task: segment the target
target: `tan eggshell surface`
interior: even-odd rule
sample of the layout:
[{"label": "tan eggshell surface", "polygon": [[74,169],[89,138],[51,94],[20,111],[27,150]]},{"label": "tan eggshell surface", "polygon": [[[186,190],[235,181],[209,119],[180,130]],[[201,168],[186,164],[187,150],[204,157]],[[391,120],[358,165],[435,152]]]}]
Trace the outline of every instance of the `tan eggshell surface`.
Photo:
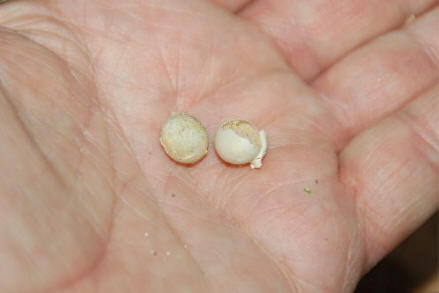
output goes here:
[{"label": "tan eggshell surface", "polygon": [[203,125],[194,117],[186,113],[173,113],[163,126],[162,128],[160,141],[162,146],[169,157],[170,157],[177,162],[187,164],[194,164],[206,155],[208,149],[209,141],[207,132]]}]

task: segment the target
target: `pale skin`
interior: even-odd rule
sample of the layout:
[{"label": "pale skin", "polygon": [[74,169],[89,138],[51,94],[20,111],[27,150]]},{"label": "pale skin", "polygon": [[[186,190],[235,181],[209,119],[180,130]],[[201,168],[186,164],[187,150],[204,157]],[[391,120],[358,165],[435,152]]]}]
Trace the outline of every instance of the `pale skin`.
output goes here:
[{"label": "pale skin", "polygon": [[[439,42],[437,35],[439,8],[434,0],[338,1],[259,0],[248,3],[243,0],[131,0],[123,1],[56,0],[50,1],[14,1],[0,5],[0,262],[0,293],[172,292],[352,292],[361,276],[434,213],[438,206],[438,86]],[[199,119],[213,137],[216,127],[227,118],[249,120],[268,134],[269,149],[261,170],[226,166],[211,149],[203,160],[190,168],[170,161],[159,145],[160,127],[172,112],[187,111]],[[413,23],[403,25],[411,14],[419,15]]]}]

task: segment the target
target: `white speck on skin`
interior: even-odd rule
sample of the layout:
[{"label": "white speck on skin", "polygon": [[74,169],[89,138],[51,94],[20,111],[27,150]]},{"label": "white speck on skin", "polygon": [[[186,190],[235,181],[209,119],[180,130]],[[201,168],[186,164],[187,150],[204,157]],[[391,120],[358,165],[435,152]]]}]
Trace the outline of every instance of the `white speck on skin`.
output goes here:
[{"label": "white speck on skin", "polygon": [[405,25],[408,25],[412,23],[416,20],[416,15],[412,14],[409,16],[408,16],[405,22]]},{"label": "white speck on skin", "polygon": [[144,235],[146,238],[149,237],[149,233],[147,232],[145,232]]},{"label": "white speck on skin", "polygon": [[155,250],[150,250],[150,254],[152,255],[156,255],[157,254]]},{"label": "white speck on skin", "polygon": [[185,250],[188,246],[187,244],[184,244],[184,245]]},{"label": "white speck on skin", "polygon": [[171,252],[170,251],[166,251],[166,256],[170,256],[171,254]]}]

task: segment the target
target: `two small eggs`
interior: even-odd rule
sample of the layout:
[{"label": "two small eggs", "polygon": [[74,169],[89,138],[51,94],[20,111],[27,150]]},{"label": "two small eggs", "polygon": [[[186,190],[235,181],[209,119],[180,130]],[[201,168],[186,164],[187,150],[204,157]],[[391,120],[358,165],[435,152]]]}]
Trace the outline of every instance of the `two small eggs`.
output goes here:
[{"label": "two small eggs", "polygon": [[[215,148],[218,155],[226,162],[237,165],[250,164],[252,168],[260,168],[267,149],[267,139],[264,131],[259,131],[254,125],[247,121],[239,120],[231,120],[222,124],[218,129],[215,136]],[[160,142],[168,156],[177,162],[187,164],[191,164],[195,163],[205,156],[208,150],[209,140],[207,131],[199,121],[191,115],[184,113],[173,113],[162,128]]]}]

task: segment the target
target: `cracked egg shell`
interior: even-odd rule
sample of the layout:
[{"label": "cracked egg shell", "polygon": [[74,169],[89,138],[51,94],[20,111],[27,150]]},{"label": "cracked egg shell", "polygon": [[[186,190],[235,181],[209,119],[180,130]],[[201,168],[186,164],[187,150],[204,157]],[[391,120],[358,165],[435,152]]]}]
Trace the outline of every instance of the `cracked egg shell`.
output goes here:
[{"label": "cracked egg shell", "polygon": [[226,162],[231,164],[240,165],[250,163],[252,168],[260,168],[262,165],[262,159],[265,155],[267,148],[266,136],[264,131],[259,131],[254,125],[247,121],[241,120],[231,120],[222,124],[217,131],[215,138],[215,149],[218,155]]}]

